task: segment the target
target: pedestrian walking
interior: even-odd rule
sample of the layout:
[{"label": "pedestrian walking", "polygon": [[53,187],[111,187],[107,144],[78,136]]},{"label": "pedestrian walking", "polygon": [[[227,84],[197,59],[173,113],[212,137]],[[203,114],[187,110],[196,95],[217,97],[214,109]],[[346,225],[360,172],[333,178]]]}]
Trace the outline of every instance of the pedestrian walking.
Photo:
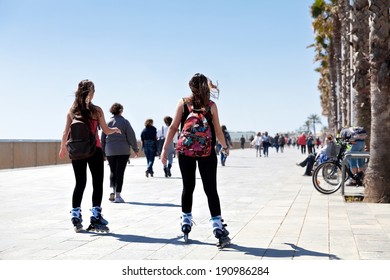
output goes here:
[{"label": "pedestrian walking", "polygon": [[246,141],[244,135],[242,135],[242,138],[241,136],[240,141],[241,149],[244,149],[245,147],[245,143]]},{"label": "pedestrian walking", "polygon": [[256,157],[261,157],[261,151],[262,141],[262,137],[261,132],[258,132],[252,142],[252,145],[256,146],[255,147],[256,153]]},{"label": "pedestrian walking", "polygon": [[130,155],[130,148],[132,148],[137,158],[139,149],[137,143],[135,133],[129,121],[122,116],[123,110],[123,106],[119,103],[115,103],[111,106],[110,111],[113,115],[108,123],[108,127],[117,127],[121,130],[122,134],[115,134],[107,135],[102,131],[101,138],[102,148],[104,157],[108,160],[110,168],[110,183],[111,191],[109,200],[116,203],[121,203],[125,202],[121,195],[125,171]]},{"label": "pedestrian walking", "polygon": [[152,178],[154,175],[153,167],[155,156],[156,156],[157,142],[157,131],[156,127],[153,126],[153,119],[148,119],[144,122],[145,127],[141,133],[141,135],[142,147],[146,158],[147,164],[147,169],[145,172],[145,176],[147,177],[151,176]]},{"label": "pedestrian walking", "polygon": [[[163,169],[164,171],[165,177],[172,177],[171,170],[173,164],[173,160],[175,153],[174,141],[173,140],[169,143],[167,143],[167,161],[166,165],[163,165]],[[166,116],[165,118],[164,116],[164,121],[165,127],[164,125],[162,129],[164,132],[163,137],[166,138],[168,131],[168,129],[172,122],[172,118],[170,116]]]},{"label": "pedestrian walking", "polygon": [[271,145],[271,140],[269,136],[267,131],[265,131],[262,137],[263,152],[264,156],[264,157],[268,157],[269,153],[269,148],[272,144]]},{"label": "pedestrian walking", "polygon": [[[230,149],[231,146],[233,146],[233,144],[231,140],[231,137],[228,131],[227,132],[227,127],[224,125],[222,125],[221,128],[224,136],[225,142],[228,148]],[[220,154],[220,158],[222,166],[225,166],[227,157],[228,155],[225,153],[221,152]],[[220,147],[219,146],[220,151],[222,147],[225,147],[219,143]]]}]

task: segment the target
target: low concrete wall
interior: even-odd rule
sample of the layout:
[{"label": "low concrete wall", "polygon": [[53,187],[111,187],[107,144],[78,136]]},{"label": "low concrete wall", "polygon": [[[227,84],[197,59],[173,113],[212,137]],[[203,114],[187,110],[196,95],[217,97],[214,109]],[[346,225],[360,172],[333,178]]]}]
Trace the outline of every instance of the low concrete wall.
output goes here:
[{"label": "low concrete wall", "polygon": [[0,141],[0,169],[18,168],[25,167],[29,167],[70,163],[69,157],[62,160],[59,159],[58,154],[60,147],[60,141],[35,141],[23,140],[21,141]]},{"label": "low concrete wall", "polygon": [[[12,140],[0,140],[0,169],[10,169],[15,168],[30,167],[61,164],[70,163],[71,161],[67,156],[65,159],[59,160],[58,154],[60,147],[60,141],[52,140]],[[233,143],[233,148],[240,148],[240,143]],[[140,157],[144,155],[141,149],[138,154]],[[245,143],[245,147],[249,148],[249,143]],[[141,147],[141,143],[139,142],[137,147]]]}]

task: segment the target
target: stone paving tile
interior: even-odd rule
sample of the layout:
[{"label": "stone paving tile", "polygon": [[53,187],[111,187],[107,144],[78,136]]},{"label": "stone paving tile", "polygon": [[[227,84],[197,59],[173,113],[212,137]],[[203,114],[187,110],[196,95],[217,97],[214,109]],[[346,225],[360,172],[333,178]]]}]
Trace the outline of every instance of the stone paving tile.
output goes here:
[{"label": "stone paving tile", "polygon": [[373,251],[369,250],[371,251],[360,251],[359,254],[361,256],[359,256],[361,260],[390,260],[390,252],[386,251]]},{"label": "stone paving tile", "polygon": [[154,252],[152,251],[148,251],[136,250],[132,248],[127,249],[126,246],[125,246],[101,258],[101,260],[145,260]]},{"label": "stone paving tile", "polygon": [[[269,158],[256,158],[252,149],[232,150],[225,167],[218,166],[218,187],[222,208],[222,213],[233,243],[222,251],[215,247],[216,240],[212,234],[206,197],[203,190],[199,174],[197,172],[197,184],[194,194],[193,216],[196,223],[190,235],[191,243],[184,244],[180,227],[180,200],[182,184],[176,158],[172,170],[173,178],[165,178],[159,160],[155,161],[155,178],[145,178],[144,173],[146,163],[144,158],[132,159],[126,171],[122,195],[127,203],[117,204],[109,202],[108,169],[106,163],[103,203],[103,215],[108,220],[111,232],[107,234],[83,233],[76,234],[71,226],[69,213],[74,182],[72,165],[65,165],[7,170],[0,170],[0,199],[2,206],[0,213],[0,259],[7,260],[226,260],[390,260],[390,204],[346,203],[340,193],[329,195],[320,194],[313,188],[310,177],[302,177],[303,169],[295,166],[295,162],[305,157],[295,149],[286,149],[284,154],[277,154],[272,150]],[[88,226],[92,191],[90,174],[82,203],[84,227]]]}]

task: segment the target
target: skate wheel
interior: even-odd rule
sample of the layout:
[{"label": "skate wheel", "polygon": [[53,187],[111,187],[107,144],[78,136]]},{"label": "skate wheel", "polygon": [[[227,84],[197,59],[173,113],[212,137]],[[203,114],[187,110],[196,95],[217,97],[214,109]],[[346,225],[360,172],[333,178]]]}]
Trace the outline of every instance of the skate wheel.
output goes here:
[{"label": "skate wheel", "polygon": [[103,233],[108,233],[109,232],[109,228],[107,227],[100,227],[95,229],[97,230],[95,231]]},{"label": "skate wheel", "polygon": [[231,244],[231,240],[228,236],[225,240],[221,241],[220,240],[217,244],[217,247],[220,249],[222,249]]},{"label": "skate wheel", "polygon": [[90,226],[87,226],[89,227],[85,230],[90,231],[94,231],[95,230],[94,227],[93,228],[91,224]]},{"label": "skate wheel", "polygon": [[226,243],[221,243],[223,244],[219,243],[217,245],[218,249],[222,250],[223,249],[232,243],[230,241]]},{"label": "skate wheel", "polygon": [[105,226],[104,227],[91,225],[87,228],[87,231],[93,231],[97,233],[102,232],[107,233],[109,232],[109,228]]},{"label": "skate wheel", "polygon": [[75,232],[77,233],[83,230],[83,227],[82,226],[80,227],[75,226],[74,229]]}]

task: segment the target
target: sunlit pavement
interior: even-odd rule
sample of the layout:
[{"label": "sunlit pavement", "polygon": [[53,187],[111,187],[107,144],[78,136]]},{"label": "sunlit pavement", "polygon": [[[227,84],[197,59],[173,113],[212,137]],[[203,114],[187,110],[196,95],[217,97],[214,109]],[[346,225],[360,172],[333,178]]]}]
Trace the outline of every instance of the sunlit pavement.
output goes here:
[{"label": "sunlit pavement", "polygon": [[[256,158],[254,149],[232,150],[225,167],[218,165],[218,186],[222,209],[222,214],[232,239],[232,245],[222,250],[217,249],[209,220],[209,211],[199,175],[194,195],[193,214],[195,223],[189,236],[190,242],[185,245],[180,229],[180,215],[181,179],[176,158],[173,166],[171,178],[165,178],[160,161],[156,157],[154,178],[145,178],[146,158],[131,159],[126,171],[122,196],[127,203],[117,204],[109,202],[109,170],[106,163],[103,204],[103,215],[109,222],[110,234],[85,232],[75,233],[70,220],[71,198],[74,185],[72,165],[64,165],[6,170],[0,170],[0,225],[0,260],[72,260],[76,259],[89,260],[213,260],[279,259],[288,260],[295,259],[390,260],[390,204],[346,203],[340,192],[328,196],[320,194],[313,188],[310,177],[302,176],[304,169],[294,165],[305,158],[297,149],[287,148],[283,154],[272,149],[268,158]],[[91,178],[89,177],[82,205],[83,223],[85,229],[88,225],[91,205]],[[362,192],[363,188],[358,188],[348,188],[347,192]]]}]

